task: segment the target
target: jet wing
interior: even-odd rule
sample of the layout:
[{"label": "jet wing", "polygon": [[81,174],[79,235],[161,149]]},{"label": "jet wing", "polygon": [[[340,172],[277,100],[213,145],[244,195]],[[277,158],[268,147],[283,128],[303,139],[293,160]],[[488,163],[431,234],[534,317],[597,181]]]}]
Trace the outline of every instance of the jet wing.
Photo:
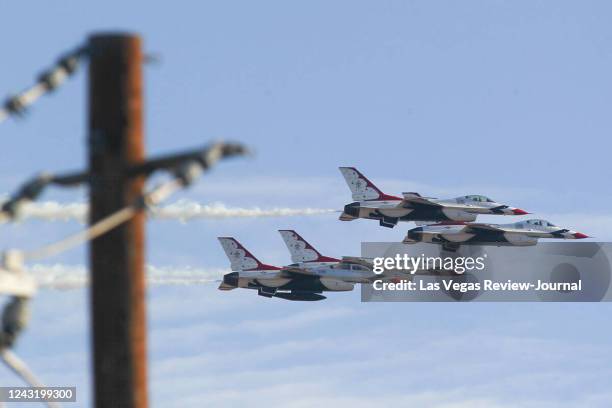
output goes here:
[{"label": "jet wing", "polygon": [[468,204],[462,204],[450,202],[444,202],[432,201],[435,199],[432,197],[425,197],[421,196],[417,193],[408,193],[404,192],[402,201],[398,205],[398,207],[410,207],[410,205],[421,205],[435,207],[439,207],[456,209],[461,210],[467,210],[477,208],[476,206]]},{"label": "jet wing", "polygon": [[[466,233],[470,233],[469,226],[467,225],[452,225],[446,228],[449,229],[434,228],[436,229],[429,229],[425,226],[422,231],[419,231],[419,234],[423,237],[439,237],[452,236],[457,234]],[[438,226],[436,224],[430,225],[428,225],[432,227]]]},{"label": "jet wing", "polygon": [[402,206],[406,203],[435,206],[436,207],[442,207],[442,205],[436,202],[431,201],[432,198],[428,197],[422,197],[420,194],[412,192],[402,192],[403,199],[399,206]]},{"label": "jet wing", "polygon": [[423,237],[438,237],[442,236],[447,235],[451,236],[458,233],[458,231],[440,231],[442,230],[435,231],[431,231],[425,230],[419,233]]},{"label": "jet wing", "polygon": [[295,277],[296,275],[301,276],[319,276],[319,274],[318,274],[312,270],[306,269],[304,268],[294,267],[288,266],[290,267],[284,267],[282,270],[283,275],[286,275],[286,277]]},{"label": "jet wing", "polygon": [[477,223],[470,223],[467,227],[467,231],[464,232],[477,232],[481,231],[492,232],[506,232],[509,230],[493,224]]},{"label": "jet wing", "polygon": [[526,229],[521,229],[502,226],[491,224],[473,223],[468,225],[466,232],[471,232],[486,231],[490,232],[511,233],[524,234],[522,235],[533,237],[542,237],[543,235],[547,235],[547,233],[541,231]]}]

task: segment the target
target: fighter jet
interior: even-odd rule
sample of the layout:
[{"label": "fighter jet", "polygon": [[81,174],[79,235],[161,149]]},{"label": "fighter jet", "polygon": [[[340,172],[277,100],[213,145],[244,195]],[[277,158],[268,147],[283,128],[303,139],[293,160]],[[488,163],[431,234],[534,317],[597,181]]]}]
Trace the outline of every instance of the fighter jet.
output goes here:
[{"label": "fighter jet", "polygon": [[478,214],[513,215],[525,215],[529,212],[500,203],[481,195],[467,195],[450,199],[440,199],[429,197],[424,197],[414,192],[404,192],[401,197],[385,194],[356,169],[352,167],[339,167],[341,172],[345,179],[352,193],[352,197],[355,202],[345,205],[344,210],[339,219],[343,221],[350,221],[360,218],[379,220],[381,226],[392,228],[400,221],[425,221],[429,222],[448,221],[475,221]]},{"label": "fighter jet", "polygon": [[545,220],[537,219],[531,219],[524,221],[508,224],[500,224],[448,222],[417,227],[409,230],[403,242],[407,244],[421,242],[441,244],[445,250],[456,251],[462,245],[523,246],[532,246],[537,244],[539,238],[576,239],[589,238],[585,234],[557,226]]},{"label": "fighter jet", "polygon": [[[282,267],[263,264],[235,239],[230,237],[220,237],[219,240],[231,264],[232,273],[225,274],[219,290],[231,290],[237,288],[257,289],[259,295],[270,298],[275,297],[288,300],[303,301],[315,301],[327,298],[320,293],[326,291],[349,291],[353,290],[355,283],[370,283],[374,275],[370,262],[359,258],[345,258],[341,260],[322,256],[311,247],[305,248],[300,259],[296,263]],[[310,261],[313,253],[318,257]]]}]

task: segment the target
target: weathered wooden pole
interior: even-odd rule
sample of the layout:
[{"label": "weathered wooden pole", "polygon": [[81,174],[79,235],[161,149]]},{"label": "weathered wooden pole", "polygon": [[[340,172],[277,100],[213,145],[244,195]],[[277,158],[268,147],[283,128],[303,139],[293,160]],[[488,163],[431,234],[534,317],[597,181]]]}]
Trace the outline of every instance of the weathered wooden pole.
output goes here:
[{"label": "weathered wooden pole", "polygon": [[[144,214],[140,213],[128,222],[91,242],[89,254],[91,273],[91,305],[95,407],[107,407],[146,408],[147,402],[146,331],[144,249]],[[89,224],[93,223],[133,202],[142,192],[144,181],[142,177],[127,177],[126,167],[143,162],[144,156],[142,82],[142,55],[140,38],[136,35],[121,33],[101,33],[89,37],[89,127],[88,131],[89,167],[91,176]]]}]

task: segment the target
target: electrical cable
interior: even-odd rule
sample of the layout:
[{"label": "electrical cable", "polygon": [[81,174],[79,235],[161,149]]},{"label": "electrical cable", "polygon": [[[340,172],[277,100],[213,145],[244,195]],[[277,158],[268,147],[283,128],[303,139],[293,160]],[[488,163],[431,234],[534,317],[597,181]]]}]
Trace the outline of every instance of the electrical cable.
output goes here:
[{"label": "electrical cable", "polygon": [[9,97],[0,107],[0,123],[12,116],[20,116],[24,114],[28,107],[45,94],[53,91],[65,82],[77,69],[81,60],[87,53],[86,47],[79,47],[61,57],[54,66],[39,75],[35,84],[18,94]]}]

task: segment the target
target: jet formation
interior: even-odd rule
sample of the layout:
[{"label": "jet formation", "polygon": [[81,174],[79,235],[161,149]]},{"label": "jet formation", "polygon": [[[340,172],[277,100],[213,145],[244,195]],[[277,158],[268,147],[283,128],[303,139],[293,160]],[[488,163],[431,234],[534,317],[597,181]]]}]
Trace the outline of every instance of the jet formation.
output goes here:
[{"label": "jet formation", "polygon": [[234,238],[230,237],[222,237],[218,238],[225,253],[230,261],[232,272],[224,275],[222,282],[219,287],[220,290],[232,290],[238,288],[243,288],[257,290],[258,295],[270,298],[274,297],[288,300],[303,301],[318,301],[326,298],[322,293],[328,291],[352,291],[357,283],[370,283],[376,280],[391,280],[395,281],[402,278],[398,275],[377,275],[372,272],[372,263],[368,259],[356,257],[344,257],[340,259],[323,256],[296,232],[292,230],[279,230],[281,235],[291,255],[292,264],[280,267],[262,263]]},{"label": "jet formation", "polygon": [[[341,172],[351,192],[353,202],[345,205],[339,220],[352,221],[359,219],[377,220],[380,226],[393,228],[400,222],[415,222],[417,227],[410,229],[402,242],[406,244],[425,243],[440,245],[441,250],[456,252],[461,245],[528,246],[536,245],[541,238],[565,239],[583,239],[589,236],[541,219],[532,219],[506,224],[480,223],[475,221],[479,215],[520,216],[530,214],[519,208],[496,201],[484,195],[470,194],[458,197],[442,199],[423,196],[416,192],[403,192],[401,197],[384,193],[354,167],[339,167]],[[300,301],[314,301],[326,299],[322,292],[353,291],[355,284],[369,284],[376,280],[396,282],[410,277],[400,271],[387,271],[380,275],[373,273],[372,260],[358,257],[344,257],[340,259],[324,256],[293,230],[278,230],[290,253],[292,263],[281,267],[262,263],[233,237],[218,237],[222,247],[230,261],[232,272],[224,275],[219,290],[232,290],[238,288],[254,289],[261,296]],[[434,270],[419,270],[417,274],[442,273]]]}]

